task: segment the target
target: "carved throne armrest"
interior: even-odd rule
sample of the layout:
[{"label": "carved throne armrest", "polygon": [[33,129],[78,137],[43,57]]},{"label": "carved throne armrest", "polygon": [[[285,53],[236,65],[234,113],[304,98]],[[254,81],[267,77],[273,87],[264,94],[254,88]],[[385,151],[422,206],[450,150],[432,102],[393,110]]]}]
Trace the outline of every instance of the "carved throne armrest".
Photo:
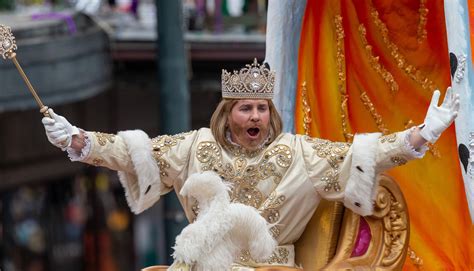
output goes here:
[{"label": "carved throne armrest", "polygon": [[385,270],[401,270],[407,254],[409,239],[409,217],[406,202],[398,185],[391,177],[382,174],[378,176],[379,182],[373,216],[362,217],[343,207],[341,203],[325,202],[319,206],[317,210],[300,239],[295,245],[296,261],[306,270],[348,270],[357,268],[374,270],[379,268]]}]

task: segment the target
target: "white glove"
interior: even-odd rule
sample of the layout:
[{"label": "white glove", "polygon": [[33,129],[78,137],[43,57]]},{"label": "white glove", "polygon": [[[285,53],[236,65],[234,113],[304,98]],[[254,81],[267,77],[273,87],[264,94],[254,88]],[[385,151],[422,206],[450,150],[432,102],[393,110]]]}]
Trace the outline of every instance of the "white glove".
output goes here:
[{"label": "white glove", "polygon": [[48,112],[51,118],[47,117],[43,117],[42,122],[45,128],[46,134],[49,141],[51,143],[55,146],[62,149],[63,151],[67,149],[66,148],[71,146],[72,136],[80,133],[78,128],[72,125],[63,117],[54,113],[53,109],[49,109]]},{"label": "white glove", "polygon": [[442,104],[439,107],[438,104],[440,94],[439,90],[435,90],[433,94],[432,99],[425,118],[423,125],[420,126],[421,129],[420,134],[423,138],[432,143],[436,142],[439,137],[444,130],[448,128],[457,116],[458,114],[460,103],[459,98],[459,94],[454,94],[451,88],[452,87],[448,87]]}]

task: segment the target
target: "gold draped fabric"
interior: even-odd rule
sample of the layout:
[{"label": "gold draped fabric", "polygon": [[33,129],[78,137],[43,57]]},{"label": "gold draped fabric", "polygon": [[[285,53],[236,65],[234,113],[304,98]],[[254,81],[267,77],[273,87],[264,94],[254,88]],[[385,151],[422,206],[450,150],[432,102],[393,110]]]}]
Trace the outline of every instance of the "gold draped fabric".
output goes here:
[{"label": "gold draped fabric", "polygon": [[[408,1],[308,0],[302,28],[299,55],[299,69],[295,116],[295,126],[298,133],[307,133],[312,136],[338,141],[351,141],[353,134],[377,131],[386,134],[422,123],[434,89],[440,89],[443,94],[450,81],[449,55],[447,47],[443,1]],[[425,158],[387,172],[399,182],[408,204],[411,224],[410,251],[404,267],[408,270],[435,270],[439,269],[470,270],[474,268],[474,228],[470,221],[464,188],[458,160],[454,129],[450,127],[436,144],[431,147]]]}]

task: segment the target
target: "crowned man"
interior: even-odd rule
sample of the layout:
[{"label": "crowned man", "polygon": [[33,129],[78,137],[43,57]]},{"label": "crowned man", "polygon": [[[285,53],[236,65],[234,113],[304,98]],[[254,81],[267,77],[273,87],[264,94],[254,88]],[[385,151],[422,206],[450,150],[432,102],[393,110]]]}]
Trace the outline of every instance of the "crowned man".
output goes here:
[{"label": "crowned man", "polygon": [[[410,160],[422,157],[427,149],[424,143],[436,141],[444,130],[449,127],[457,115],[460,99],[448,89],[442,104],[438,107],[439,91],[435,91],[423,125],[382,137],[380,133],[354,135],[353,143],[340,143],[306,136],[283,133],[281,119],[272,101],[275,76],[265,65],[259,65],[256,60],[252,64],[232,73],[222,70],[222,99],[211,118],[210,127],[175,135],[163,135],[151,138],[141,130],[123,131],[115,135],[86,131],[73,126],[63,117],[56,114],[50,109],[51,118],[42,118],[48,139],[54,145],[67,151],[71,160],[109,168],[117,171],[129,205],[133,213],[141,213],[159,200],[160,196],[174,189],[178,192],[191,174],[213,170],[224,180],[232,184],[230,195],[231,201],[254,207],[268,223],[270,230],[279,246],[268,260],[257,261],[246,254],[236,256],[235,266],[295,266],[294,243],[299,238],[321,199],[341,201],[346,207],[363,216],[373,213],[373,201],[375,194],[377,174],[390,168],[404,164]],[[194,199],[185,197],[177,193],[189,221],[194,221],[200,208]],[[67,141],[67,148],[62,144]]]}]

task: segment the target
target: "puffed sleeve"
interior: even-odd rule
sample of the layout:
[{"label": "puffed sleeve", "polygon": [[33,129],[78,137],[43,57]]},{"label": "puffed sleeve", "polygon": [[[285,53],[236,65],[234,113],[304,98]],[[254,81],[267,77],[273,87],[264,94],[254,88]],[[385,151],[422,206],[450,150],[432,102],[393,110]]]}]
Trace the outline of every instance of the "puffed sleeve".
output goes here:
[{"label": "puffed sleeve", "polygon": [[426,150],[415,151],[409,144],[407,139],[411,130],[407,130],[382,137],[380,133],[364,134],[357,134],[352,143],[333,142],[326,140],[302,136],[300,140],[307,173],[318,194],[325,199],[342,201],[346,207],[363,216],[373,214],[373,205],[376,189],[378,185],[376,175],[381,172],[390,168],[404,164],[408,161],[417,158],[421,158]]},{"label": "puffed sleeve", "polygon": [[197,133],[196,131],[174,135],[164,135],[150,139],[146,133],[140,130],[121,131],[117,135],[94,132],[86,132],[89,150],[81,162],[84,162],[96,166],[102,166],[118,171],[120,181],[125,190],[127,201],[132,211],[137,214],[140,213],[150,207],[159,200],[160,196],[167,193],[172,190],[174,179],[179,173],[187,167],[191,148]]}]

